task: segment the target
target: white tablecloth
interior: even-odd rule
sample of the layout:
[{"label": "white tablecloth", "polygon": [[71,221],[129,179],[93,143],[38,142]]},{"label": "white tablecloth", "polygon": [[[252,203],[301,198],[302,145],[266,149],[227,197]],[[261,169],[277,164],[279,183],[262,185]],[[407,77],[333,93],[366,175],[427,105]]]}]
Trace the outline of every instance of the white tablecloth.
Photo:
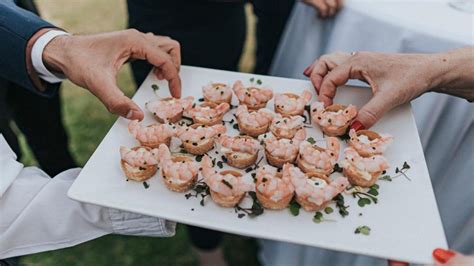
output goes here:
[{"label": "white tablecloth", "polygon": [[[446,1],[390,1],[380,0],[374,1],[348,0],[344,9],[333,19],[327,20],[318,19],[313,9],[301,3],[295,6],[282,39],[271,70],[272,75],[304,79],[303,70],[322,54],[337,51],[377,51],[381,52],[426,53],[439,52],[474,44],[474,15],[451,8]],[[429,92],[412,103],[414,111],[445,230],[451,247],[467,253],[474,253],[474,104],[458,98]],[[364,257],[269,241],[262,241],[261,259],[265,265],[367,265],[374,264],[387,265],[384,261]]]}]

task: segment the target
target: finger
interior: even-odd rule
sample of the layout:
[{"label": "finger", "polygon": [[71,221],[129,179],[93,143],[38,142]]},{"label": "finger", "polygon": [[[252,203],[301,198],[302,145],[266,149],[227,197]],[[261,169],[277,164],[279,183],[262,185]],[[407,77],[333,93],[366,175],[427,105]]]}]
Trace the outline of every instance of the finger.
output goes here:
[{"label": "finger", "polygon": [[326,0],[326,2],[328,6],[328,16],[334,16],[337,11],[337,0]]},{"label": "finger", "polygon": [[328,15],[327,14],[329,8],[324,0],[315,0],[317,1],[313,1],[313,5],[317,8],[319,16],[322,18],[324,18]]},{"label": "finger", "polygon": [[345,3],[344,4],[344,0],[336,0],[337,6],[337,8],[336,12],[342,9],[343,8]]},{"label": "finger", "polygon": [[332,101],[335,96],[337,87],[343,85],[350,79],[351,71],[351,66],[348,64],[342,64],[335,67],[332,71],[325,75],[322,81],[320,86],[319,95],[318,99],[324,103],[326,107],[327,106],[332,104]]},{"label": "finger", "polygon": [[359,111],[354,123],[360,122],[363,127],[367,129],[373,126],[377,122],[378,122],[383,115],[387,112],[394,107],[393,103],[386,97],[381,94],[375,94]]},{"label": "finger", "polygon": [[87,85],[90,91],[104,104],[108,111],[114,114],[133,120],[142,120],[144,116],[143,111],[133,101],[123,94],[123,93],[116,85],[115,78],[112,74],[108,75],[106,74],[94,78],[92,83],[88,84]]},{"label": "finger", "polygon": [[312,82],[318,93],[319,95],[321,84],[324,78],[331,69],[331,68],[327,61],[323,59],[319,58],[321,59],[315,61],[312,66],[311,69],[310,75],[310,79]]},{"label": "finger", "polygon": [[171,58],[177,69],[179,71],[181,63],[181,56],[180,45],[177,41],[170,38],[171,37],[163,36],[159,36],[155,35],[152,33],[147,33],[146,36],[150,41],[150,42],[159,47],[171,56]]},{"label": "finger", "polygon": [[388,260],[388,265],[391,266],[409,266],[409,264],[405,262],[390,260]]},{"label": "finger", "polygon": [[169,83],[170,92],[172,96],[177,98],[181,97],[181,81],[178,72],[171,59],[171,57],[160,49],[149,45],[145,45],[144,49],[142,50],[145,54],[144,56],[149,63],[153,65],[160,70],[160,72],[163,76]]},{"label": "finger", "polygon": [[456,252],[449,250],[438,248],[436,248],[432,253],[433,257],[437,263],[438,264],[444,264],[446,263],[454,257],[456,256]]}]

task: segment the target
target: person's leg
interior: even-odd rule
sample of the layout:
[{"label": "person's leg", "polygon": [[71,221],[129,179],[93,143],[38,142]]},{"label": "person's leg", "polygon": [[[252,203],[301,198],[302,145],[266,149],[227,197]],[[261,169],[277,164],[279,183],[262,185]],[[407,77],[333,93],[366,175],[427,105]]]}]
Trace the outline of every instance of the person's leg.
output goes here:
[{"label": "person's leg", "polygon": [[271,64],[289,15],[296,0],[274,0],[270,1],[264,0],[253,0],[254,12],[257,17],[256,37],[257,41],[255,74],[267,74],[271,66]]},{"label": "person's leg", "polygon": [[[129,27],[145,32],[152,32],[158,35],[167,35],[181,43],[182,64],[189,65],[236,71],[242,51],[246,34],[246,22],[244,4],[216,3],[198,2],[174,3],[156,0],[143,1],[128,0],[129,20]],[[201,265],[225,265],[222,250],[218,248],[222,241],[223,233],[192,226],[188,226],[188,234],[191,242],[197,250]],[[151,69],[147,63],[137,61],[132,63],[132,69],[137,86],[141,84]]]},{"label": "person's leg", "polygon": [[43,170],[53,177],[57,174],[67,169],[76,167],[77,166],[70,153],[68,145],[68,137],[62,121],[60,98],[59,93],[51,98],[44,98],[13,84],[8,88],[7,100],[12,108],[13,118],[19,128],[25,136],[39,164]]}]

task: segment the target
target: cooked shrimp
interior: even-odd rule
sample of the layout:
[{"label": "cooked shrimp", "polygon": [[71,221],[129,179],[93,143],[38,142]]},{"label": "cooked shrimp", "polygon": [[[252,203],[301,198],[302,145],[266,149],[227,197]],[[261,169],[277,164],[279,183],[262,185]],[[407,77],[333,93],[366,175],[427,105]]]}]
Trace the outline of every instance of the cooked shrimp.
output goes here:
[{"label": "cooked shrimp", "polygon": [[175,117],[181,114],[185,111],[192,107],[194,99],[191,95],[187,97],[182,99],[171,98],[161,99],[153,101],[146,103],[146,108],[151,112],[157,117],[166,122],[171,118]]},{"label": "cooked shrimp", "polygon": [[223,125],[215,125],[213,126],[199,126],[195,128],[186,126],[182,126],[177,129],[177,135],[183,142],[187,142],[198,143],[225,133],[227,128]]},{"label": "cooked shrimp", "polygon": [[320,206],[327,202],[331,200],[340,193],[344,191],[349,184],[348,180],[344,177],[341,176],[330,182],[322,178],[312,177],[305,174],[297,167],[295,167],[290,164],[285,164],[283,167],[283,177],[289,178],[294,186],[296,194],[304,201],[308,201],[317,205]]},{"label": "cooked shrimp", "polygon": [[264,141],[265,145],[265,150],[271,155],[280,159],[285,160],[292,160],[297,156],[299,148],[299,144],[305,139],[306,135],[304,129],[300,129],[295,135],[293,139],[278,139],[271,133],[264,134],[258,137],[259,139]]},{"label": "cooked shrimp", "polygon": [[192,160],[187,160],[177,161],[173,160],[171,153],[169,149],[165,144],[160,144],[158,151],[159,165],[164,176],[166,176],[166,179],[170,180],[174,183],[184,183],[189,181],[196,177],[198,173],[200,168],[200,164]]},{"label": "cooked shrimp", "polygon": [[358,135],[354,129],[350,129],[349,134],[350,138],[349,143],[358,153],[365,156],[369,156],[379,154],[383,154],[393,140],[393,136],[389,135],[378,135],[377,133],[377,138],[370,139],[367,135],[363,134]]},{"label": "cooked shrimp", "polygon": [[236,110],[236,116],[240,123],[244,124],[244,126],[249,127],[260,128],[258,127],[266,126],[271,122],[274,116],[274,114],[271,110],[264,108],[262,108],[257,111],[251,111],[250,113],[246,105],[239,105],[237,109]]},{"label": "cooked shrimp", "polygon": [[130,165],[136,167],[146,167],[150,165],[157,165],[158,163],[157,154],[158,156],[158,149],[155,149],[149,150],[145,147],[141,147],[137,149],[132,149],[122,146],[120,148],[121,159]]},{"label": "cooked shrimp", "polygon": [[255,189],[255,185],[252,178],[248,175],[241,176],[237,177],[231,174],[221,174],[214,170],[211,159],[207,155],[203,157],[201,164],[202,168],[202,173],[204,178],[204,182],[210,187],[210,189],[224,196],[238,196]]},{"label": "cooked shrimp", "polygon": [[239,136],[234,137],[226,136],[228,135],[223,135],[216,141],[222,146],[221,150],[223,153],[232,152],[240,152],[244,153],[253,154],[252,155],[258,152],[261,147],[261,146],[258,140],[251,138],[243,138]]},{"label": "cooked shrimp", "polygon": [[375,155],[368,157],[363,157],[358,154],[356,150],[351,147],[349,147],[344,150],[345,160],[343,163],[343,166],[347,164],[351,165],[358,169],[358,170],[362,172],[375,173],[383,171],[389,168],[390,166],[387,160],[384,156],[380,155]]},{"label": "cooked shrimp", "polygon": [[128,128],[131,135],[141,143],[164,143],[168,141],[176,133],[175,126],[167,124],[154,124],[146,126],[139,124],[138,120],[134,120],[129,123]]},{"label": "cooked shrimp", "polygon": [[279,93],[275,94],[275,101],[274,99],[275,106],[275,110],[283,114],[294,115],[298,114],[302,114],[306,105],[311,101],[312,95],[309,90],[304,90],[301,95],[298,96],[293,94],[285,93],[281,94]]},{"label": "cooked shrimp", "polygon": [[325,109],[322,102],[316,101],[311,106],[311,114],[313,121],[323,127],[333,126],[336,127],[341,127],[346,125],[353,119],[357,116],[357,108],[353,105],[349,105],[343,110],[339,110],[334,112],[329,110]]},{"label": "cooked shrimp", "polygon": [[270,126],[270,131],[278,138],[283,138],[292,139],[299,130],[302,129],[304,130],[304,118],[298,115],[288,117],[284,117],[280,114],[276,114]]},{"label": "cooked shrimp", "polygon": [[[304,168],[315,168],[328,175],[333,170],[334,166],[337,162],[339,156],[340,144],[337,138],[333,137],[326,137],[327,148],[325,149],[305,141],[302,142],[299,147],[299,153],[298,164]],[[308,172],[314,169],[302,169],[303,171]]]},{"label": "cooked shrimp", "polygon": [[232,92],[229,85],[221,83],[210,83],[202,88],[202,90],[205,100],[211,102],[217,103],[217,104],[225,102],[230,103],[231,98],[232,96]]},{"label": "cooked shrimp", "polygon": [[233,89],[240,103],[246,105],[250,108],[255,109],[263,108],[268,101],[273,98],[273,90],[266,88],[257,88],[253,87],[245,88],[241,81],[236,81],[233,86]]},{"label": "cooked shrimp", "polygon": [[288,176],[283,177],[276,168],[269,165],[265,165],[258,168],[256,173],[257,185],[256,189],[261,193],[275,202],[280,200],[291,194],[292,195],[294,191],[294,187],[291,182]]},{"label": "cooked shrimp", "polygon": [[209,122],[213,121],[220,120],[225,113],[230,109],[230,105],[227,103],[221,103],[218,105],[214,105],[204,104],[200,106],[199,105],[192,108],[184,112],[184,116],[191,117],[194,121],[198,121],[202,123],[202,121],[209,121]]}]

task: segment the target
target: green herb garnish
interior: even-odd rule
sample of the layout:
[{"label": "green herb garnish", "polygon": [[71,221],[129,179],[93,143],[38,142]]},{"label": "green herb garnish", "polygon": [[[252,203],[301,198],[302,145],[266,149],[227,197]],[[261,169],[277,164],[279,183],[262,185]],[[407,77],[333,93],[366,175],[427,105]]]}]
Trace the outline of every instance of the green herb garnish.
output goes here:
[{"label": "green herb garnish", "polygon": [[333,212],[333,208],[329,207],[326,207],[324,210],[325,213],[327,214],[331,214]]},{"label": "green herb garnish", "polygon": [[149,184],[148,183],[144,181],[143,184],[144,188],[147,189],[149,188]]},{"label": "green herb garnish", "polygon": [[361,226],[360,226],[355,229],[354,233],[357,234],[370,235],[370,231],[371,231],[370,227],[369,227],[365,225]]},{"label": "green herb garnish", "polygon": [[316,142],[313,137],[309,137],[306,141],[310,143],[311,144],[315,144]]},{"label": "green herb garnish", "polygon": [[299,214],[299,213],[301,206],[295,199],[296,198],[293,198],[290,203],[289,206],[290,211],[293,216],[298,216]]},{"label": "green herb garnish", "polygon": [[[253,202],[251,208],[243,208],[238,205],[235,206],[234,209],[235,212],[238,213],[238,218],[242,218],[246,214],[250,217],[255,217],[260,215],[264,213],[264,209],[260,202],[259,201],[256,195],[256,192],[252,191],[251,191],[247,194],[252,198]],[[243,212],[244,213],[239,213],[239,212]]]},{"label": "green herb garnish", "polygon": [[344,217],[350,214],[349,213],[347,210],[348,207],[349,209],[349,205],[347,206],[345,206],[344,198],[342,194],[338,194],[337,196],[332,199],[336,202],[336,206],[339,210],[339,214],[343,217]]},{"label": "green herb garnish", "polygon": [[322,213],[318,211],[319,212],[316,212],[313,218],[313,221],[316,223],[320,223],[323,219],[323,215]]},{"label": "green herb garnish", "polygon": [[157,90],[159,90],[159,86],[156,84],[152,84],[151,87],[154,91],[156,93]]},{"label": "green herb garnish", "polygon": [[255,82],[259,85],[261,85],[263,82],[259,79]]}]

